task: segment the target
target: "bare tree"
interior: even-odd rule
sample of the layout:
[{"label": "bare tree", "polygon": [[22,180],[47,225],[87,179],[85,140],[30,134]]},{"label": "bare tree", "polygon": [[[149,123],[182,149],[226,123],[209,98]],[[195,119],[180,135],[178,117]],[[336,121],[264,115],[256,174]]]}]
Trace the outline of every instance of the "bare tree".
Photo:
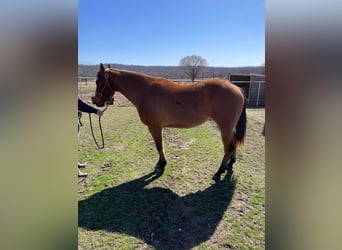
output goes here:
[{"label": "bare tree", "polygon": [[190,78],[193,83],[197,75],[201,72],[208,66],[208,62],[203,58],[201,56],[195,55],[190,55],[192,56],[187,56],[181,59],[179,65],[180,69],[183,70],[186,75],[190,77]]}]

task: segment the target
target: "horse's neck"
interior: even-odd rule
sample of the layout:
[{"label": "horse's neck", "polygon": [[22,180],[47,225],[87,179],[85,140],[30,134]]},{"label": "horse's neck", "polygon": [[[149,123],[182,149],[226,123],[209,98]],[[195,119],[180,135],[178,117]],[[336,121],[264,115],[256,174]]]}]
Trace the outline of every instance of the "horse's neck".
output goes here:
[{"label": "horse's neck", "polygon": [[123,72],[117,76],[117,83],[121,93],[128,99],[136,106],[140,101],[140,100],[144,94],[145,86],[147,83],[146,79],[142,76],[133,73],[127,72]]}]

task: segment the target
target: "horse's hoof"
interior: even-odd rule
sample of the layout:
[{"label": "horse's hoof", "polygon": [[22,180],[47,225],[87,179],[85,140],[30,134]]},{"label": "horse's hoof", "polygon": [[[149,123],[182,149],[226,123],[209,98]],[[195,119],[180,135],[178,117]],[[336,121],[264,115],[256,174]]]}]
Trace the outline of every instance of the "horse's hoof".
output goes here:
[{"label": "horse's hoof", "polygon": [[234,168],[230,168],[226,170],[227,174],[228,176],[228,174],[232,174],[234,172],[233,169]]},{"label": "horse's hoof", "polygon": [[215,182],[219,182],[220,180],[220,175],[215,174],[212,178]]}]

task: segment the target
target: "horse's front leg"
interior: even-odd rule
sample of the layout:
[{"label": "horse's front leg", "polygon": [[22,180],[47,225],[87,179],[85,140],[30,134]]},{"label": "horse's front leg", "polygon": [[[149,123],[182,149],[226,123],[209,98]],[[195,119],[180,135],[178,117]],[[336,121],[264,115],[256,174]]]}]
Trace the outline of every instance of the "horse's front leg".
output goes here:
[{"label": "horse's front leg", "polygon": [[164,170],[164,168],[167,162],[164,155],[163,149],[162,132],[162,128],[158,126],[148,126],[150,132],[155,142],[156,147],[159,154],[159,159],[155,167],[155,170],[157,174],[162,174]]}]

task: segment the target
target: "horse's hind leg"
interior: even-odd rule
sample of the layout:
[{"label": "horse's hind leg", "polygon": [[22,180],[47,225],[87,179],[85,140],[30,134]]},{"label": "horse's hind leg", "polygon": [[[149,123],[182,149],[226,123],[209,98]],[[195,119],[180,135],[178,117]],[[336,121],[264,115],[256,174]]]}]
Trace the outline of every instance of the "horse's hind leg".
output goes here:
[{"label": "horse's hind leg", "polygon": [[[235,162],[236,147],[236,143],[232,132],[227,132],[227,130],[222,130],[221,128],[221,134],[222,140],[224,147],[224,156],[220,166],[218,170],[213,177],[213,180],[218,181],[220,180],[220,176],[227,170],[232,170],[233,165]],[[229,164],[228,162],[229,159]]]},{"label": "horse's hind leg", "polygon": [[232,171],[233,169],[233,165],[236,161],[236,143],[233,144],[234,149],[230,157],[229,163],[227,164],[226,168],[228,171]]},{"label": "horse's hind leg", "polygon": [[164,155],[163,148],[162,133],[162,129],[161,127],[153,126],[148,126],[150,132],[155,142],[156,147],[159,154],[159,159],[155,167],[155,171],[159,174],[163,173],[164,169],[165,166],[167,162]]}]

